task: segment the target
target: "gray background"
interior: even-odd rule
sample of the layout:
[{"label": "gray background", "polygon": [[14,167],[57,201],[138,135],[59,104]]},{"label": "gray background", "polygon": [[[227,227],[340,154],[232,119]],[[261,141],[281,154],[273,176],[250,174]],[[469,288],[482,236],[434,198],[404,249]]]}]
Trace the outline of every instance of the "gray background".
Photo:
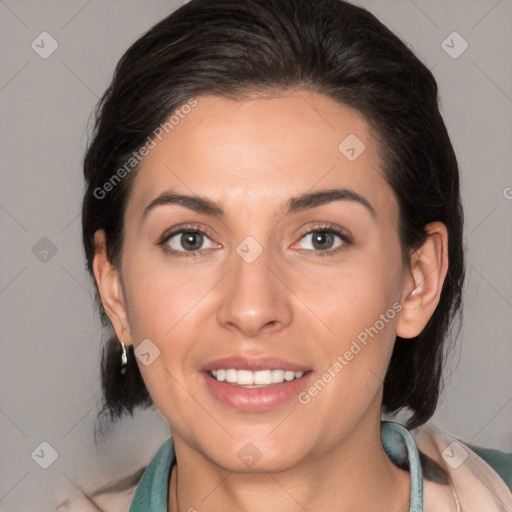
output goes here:
[{"label": "gray background", "polygon": [[[7,0],[0,3],[2,50],[2,73],[0,78],[1,156],[0,220],[3,238],[0,275],[1,329],[0,385],[2,392],[0,406],[0,509],[4,511],[54,510],[56,501],[68,493],[95,488],[127,474],[147,463],[168,434],[168,426],[158,412],[147,411],[127,420],[95,448],[92,434],[99,401],[99,366],[101,331],[92,300],[92,287],[84,267],[80,236],[80,202],[83,189],[81,162],[87,138],[87,122],[94,106],[109,82],[114,65],[130,43],[154,23],[170,13],[180,3],[168,1]],[[460,162],[466,218],[468,265],[463,340],[454,352],[446,372],[446,391],[434,420],[439,426],[477,444],[512,451],[512,336],[512,198],[512,70],[509,63],[512,52],[512,0],[433,0],[359,1],[401,36],[434,72],[442,95],[442,110]],[[40,57],[30,45],[45,30],[58,42],[58,48],[47,60]],[[455,30],[470,44],[467,50],[456,59],[448,55],[440,44]],[[44,440],[58,452],[58,459],[45,471],[30,456]],[[39,242],[45,236],[57,247],[56,255],[41,253],[49,241]],[[457,51],[461,41],[448,42]]]}]

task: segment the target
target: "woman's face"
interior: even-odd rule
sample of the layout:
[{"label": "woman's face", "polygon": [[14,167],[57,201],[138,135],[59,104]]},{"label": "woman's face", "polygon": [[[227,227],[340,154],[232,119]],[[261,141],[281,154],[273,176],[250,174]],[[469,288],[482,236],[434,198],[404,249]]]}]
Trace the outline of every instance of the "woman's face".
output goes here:
[{"label": "woman's face", "polygon": [[[408,271],[403,265],[397,229],[398,206],[392,190],[383,177],[376,143],[362,115],[322,95],[301,91],[271,98],[254,97],[238,102],[208,95],[196,97],[197,103],[147,154],[135,179],[125,214],[125,234],[121,265],[121,280],[127,332],[117,335],[135,346],[141,373],[154,402],[170,424],[176,443],[231,471],[285,469],[330,452],[335,447],[374,431],[379,425],[383,383],[392,350]],[[233,383],[217,381],[209,371],[216,370],[217,379],[238,380]],[[250,382],[259,387],[241,387]]]}]

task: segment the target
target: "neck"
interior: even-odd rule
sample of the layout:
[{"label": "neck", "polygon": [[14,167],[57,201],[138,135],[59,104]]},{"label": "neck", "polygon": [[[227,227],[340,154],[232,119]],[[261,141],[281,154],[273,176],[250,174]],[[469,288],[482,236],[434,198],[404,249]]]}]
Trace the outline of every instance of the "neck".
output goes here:
[{"label": "neck", "polygon": [[171,476],[169,490],[169,512],[206,512],[222,510],[243,510],[249,512],[274,509],[283,512],[302,510],[324,512],[362,511],[366,512],[388,510],[403,512],[409,511],[410,481],[409,473],[394,466],[384,451],[380,442],[380,422],[367,431],[357,427],[349,437],[320,456],[305,458],[302,463],[286,471],[257,473],[237,473],[225,470],[185,444],[179,437],[174,437],[176,452],[179,468],[174,466]]}]

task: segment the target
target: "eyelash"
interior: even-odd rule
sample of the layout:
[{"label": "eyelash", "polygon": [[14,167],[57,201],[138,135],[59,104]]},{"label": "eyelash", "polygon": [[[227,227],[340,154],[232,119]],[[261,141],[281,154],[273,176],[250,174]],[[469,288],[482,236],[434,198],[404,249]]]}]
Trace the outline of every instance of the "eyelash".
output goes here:
[{"label": "eyelash", "polygon": [[[324,232],[337,235],[344,242],[334,249],[323,250],[298,249],[301,251],[312,252],[321,257],[329,256],[333,256],[344,250],[353,243],[351,239],[345,232],[334,226],[329,224],[319,224],[314,226],[300,236],[299,241],[303,239],[307,235],[319,232]],[[195,251],[178,251],[169,247],[168,242],[171,238],[178,234],[188,233],[188,232],[202,235],[212,239],[206,232],[194,225],[188,224],[163,235],[158,243],[166,253],[172,256],[185,257],[196,257],[200,256],[202,252],[209,249],[203,249]]]}]

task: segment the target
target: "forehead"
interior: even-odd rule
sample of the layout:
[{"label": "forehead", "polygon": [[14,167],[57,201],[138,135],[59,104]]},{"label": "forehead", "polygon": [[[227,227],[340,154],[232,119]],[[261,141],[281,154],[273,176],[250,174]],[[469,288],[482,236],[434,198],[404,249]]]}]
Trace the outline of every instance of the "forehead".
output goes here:
[{"label": "forehead", "polygon": [[311,190],[339,187],[350,188],[382,206],[389,205],[392,192],[382,176],[377,144],[364,117],[356,111],[325,96],[307,91],[296,91],[279,96],[269,97],[255,96],[239,101],[208,95],[196,96],[197,105],[180,116],[176,116],[159,138],[154,138],[155,145],[144,158],[137,172],[128,206],[130,210],[143,210],[151,200],[165,190],[175,190],[181,193],[206,196],[224,206],[226,211],[282,207],[288,198]]}]

